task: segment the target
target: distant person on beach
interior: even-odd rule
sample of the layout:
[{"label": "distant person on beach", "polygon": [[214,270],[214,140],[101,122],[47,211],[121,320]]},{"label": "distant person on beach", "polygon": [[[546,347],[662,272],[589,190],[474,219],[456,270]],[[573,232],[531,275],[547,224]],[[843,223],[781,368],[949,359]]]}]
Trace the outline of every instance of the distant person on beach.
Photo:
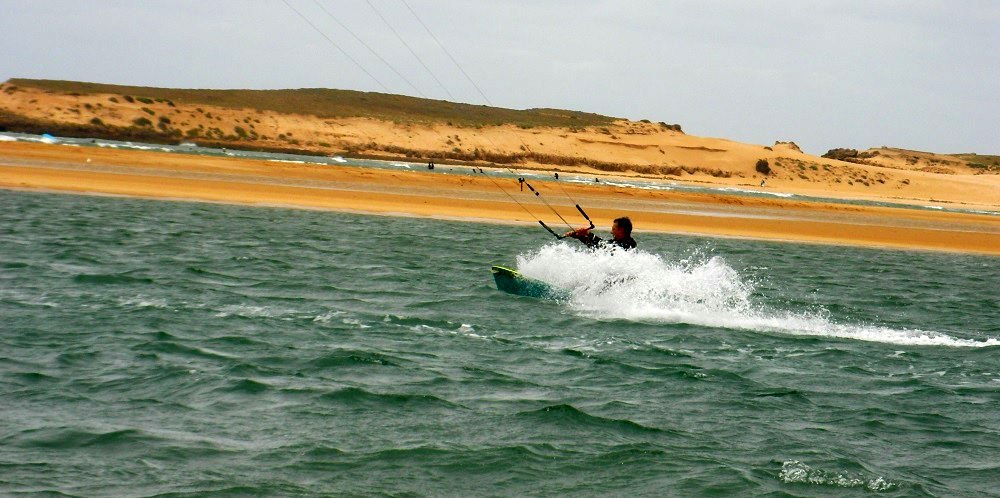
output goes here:
[{"label": "distant person on beach", "polygon": [[617,247],[627,250],[634,249],[637,245],[636,241],[631,237],[632,225],[631,219],[625,216],[615,219],[611,228],[612,240],[608,241],[603,240],[591,232],[589,227],[584,227],[564,233],[566,237],[570,237],[579,240],[590,248],[603,247]]}]

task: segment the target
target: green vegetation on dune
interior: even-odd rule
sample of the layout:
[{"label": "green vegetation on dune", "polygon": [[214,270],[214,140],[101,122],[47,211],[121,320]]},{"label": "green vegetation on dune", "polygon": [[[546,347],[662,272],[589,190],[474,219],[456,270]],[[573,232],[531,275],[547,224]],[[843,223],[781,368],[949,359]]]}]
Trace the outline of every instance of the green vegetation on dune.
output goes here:
[{"label": "green vegetation on dune", "polygon": [[177,143],[179,138],[163,131],[152,129],[150,120],[143,118],[137,118],[145,121],[126,127],[106,125],[100,118],[92,118],[88,124],[79,124],[59,122],[29,118],[0,109],[0,131],[11,131],[36,134],[50,133],[65,137],[94,138],[129,141],[140,141],[150,143]]},{"label": "green vegetation on dune", "polygon": [[12,79],[7,83],[16,86],[70,94],[118,94],[129,100],[166,102],[170,104],[208,105],[240,109],[246,108],[283,113],[314,115],[321,118],[367,117],[399,122],[428,123],[449,123],[453,125],[470,127],[509,124],[526,128],[538,126],[559,127],[579,127],[607,125],[619,118],[590,113],[553,109],[536,109],[518,110],[460,103],[381,93],[328,89],[247,90],[173,89],[52,80]]},{"label": "green vegetation on dune", "polygon": [[953,154],[950,156],[966,161],[969,167],[975,168],[987,171],[1000,171],[1000,156],[996,155],[986,155],[970,153],[964,154]]}]

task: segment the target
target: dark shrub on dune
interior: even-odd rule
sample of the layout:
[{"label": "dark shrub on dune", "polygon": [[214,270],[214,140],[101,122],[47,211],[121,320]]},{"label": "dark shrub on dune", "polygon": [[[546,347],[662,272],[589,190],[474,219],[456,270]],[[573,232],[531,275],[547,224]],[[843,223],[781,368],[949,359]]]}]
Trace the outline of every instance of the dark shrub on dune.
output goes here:
[{"label": "dark shrub on dune", "polygon": [[759,159],[756,163],[755,167],[756,171],[765,175],[770,175],[771,169],[769,163],[766,159]]}]

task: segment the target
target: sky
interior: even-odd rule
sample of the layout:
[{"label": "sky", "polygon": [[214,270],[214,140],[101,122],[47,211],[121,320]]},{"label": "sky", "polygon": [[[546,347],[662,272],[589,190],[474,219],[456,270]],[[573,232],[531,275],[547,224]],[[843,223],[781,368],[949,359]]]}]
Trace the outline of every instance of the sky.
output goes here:
[{"label": "sky", "polygon": [[807,152],[819,155],[835,147],[863,148],[888,146],[944,153],[1000,154],[1000,2],[991,0],[389,0],[0,0],[0,78],[43,78],[159,87],[232,89],[333,88],[392,93],[518,109],[548,107],[681,124],[686,133],[765,145],[792,140]]}]

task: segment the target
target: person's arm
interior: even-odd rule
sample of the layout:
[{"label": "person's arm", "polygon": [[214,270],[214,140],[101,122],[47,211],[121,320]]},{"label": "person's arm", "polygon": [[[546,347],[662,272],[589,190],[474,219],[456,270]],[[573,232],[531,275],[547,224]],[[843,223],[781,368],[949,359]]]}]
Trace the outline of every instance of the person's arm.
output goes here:
[{"label": "person's arm", "polygon": [[569,231],[564,234],[564,236],[576,239],[580,241],[589,247],[594,247],[601,240],[591,232],[589,227],[584,227],[578,229]]}]

